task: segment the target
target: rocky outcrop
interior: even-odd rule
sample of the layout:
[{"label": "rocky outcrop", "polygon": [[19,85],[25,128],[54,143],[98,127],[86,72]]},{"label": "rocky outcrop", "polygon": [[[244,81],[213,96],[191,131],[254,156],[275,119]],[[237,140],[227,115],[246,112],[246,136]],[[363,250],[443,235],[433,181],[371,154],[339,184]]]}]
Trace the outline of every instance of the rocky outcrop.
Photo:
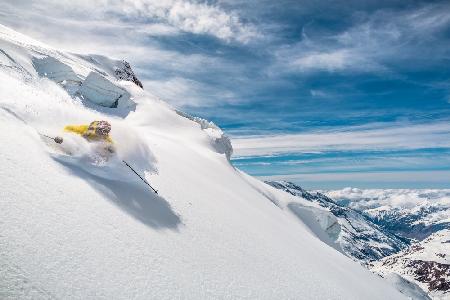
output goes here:
[{"label": "rocky outcrop", "polygon": [[421,282],[427,283],[429,290],[433,291],[437,291],[450,292],[450,281],[447,280],[450,278],[450,265],[446,264],[438,263],[433,261],[411,260],[406,265],[407,267],[412,269],[415,276],[415,279]]},{"label": "rocky outcrop", "polygon": [[129,63],[124,60],[122,60],[120,64],[115,68],[114,73],[117,79],[129,81],[133,82],[138,86],[143,89],[143,85],[141,82],[136,76],[133,71]]}]

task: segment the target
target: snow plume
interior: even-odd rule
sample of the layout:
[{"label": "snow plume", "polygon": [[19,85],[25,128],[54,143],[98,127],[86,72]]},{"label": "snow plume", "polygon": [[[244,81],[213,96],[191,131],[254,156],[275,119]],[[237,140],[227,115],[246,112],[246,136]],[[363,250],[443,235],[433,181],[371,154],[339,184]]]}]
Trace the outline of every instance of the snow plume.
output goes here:
[{"label": "snow plume", "polygon": [[118,157],[122,160],[125,160],[140,172],[147,172],[152,173],[157,171],[156,166],[155,168],[157,162],[155,157],[148,146],[140,137],[137,132],[126,123],[115,120],[112,123],[114,127],[114,131],[111,133],[116,148]]},{"label": "snow plume", "polygon": [[95,157],[98,149],[84,139],[76,135],[63,132],[64,126],[71,124],[75,125],[88,124],[95,120],[106,120],[111,123],[113,129],[111,133],[120,163],[123,158],[135,166],[139,166],[138,171],[151,173],[156,171],[154,165],[156,161],[148,146],[144,143],[130,126],[126,124],[119,118],[102,114],[93,110],[86,109],[79,99],[71,98],[63,88],[48,79],[42,78],[28,82],[0,73],[0,82],[9,82],[0,89],[0,106],[3,112],[35,128],[36,132],[30,131],[36,137],[38,132],[52,137],[61,135],[65,141],[61,146],[63,150],[69,153],[76,153],[78,157]]}]

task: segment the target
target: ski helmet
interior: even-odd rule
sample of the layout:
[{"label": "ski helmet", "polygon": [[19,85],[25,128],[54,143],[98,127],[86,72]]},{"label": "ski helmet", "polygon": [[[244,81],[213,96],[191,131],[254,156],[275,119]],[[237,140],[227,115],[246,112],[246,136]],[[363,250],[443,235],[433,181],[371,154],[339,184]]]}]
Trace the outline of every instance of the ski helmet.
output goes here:
[{"label": "ski helmet", "polygon": [[96,135],[103,136],[107,136],[111,130],[111,124],[108,122],[103,120],[101,121],[94,121],[89,125],[89,129],[94,131]]}]

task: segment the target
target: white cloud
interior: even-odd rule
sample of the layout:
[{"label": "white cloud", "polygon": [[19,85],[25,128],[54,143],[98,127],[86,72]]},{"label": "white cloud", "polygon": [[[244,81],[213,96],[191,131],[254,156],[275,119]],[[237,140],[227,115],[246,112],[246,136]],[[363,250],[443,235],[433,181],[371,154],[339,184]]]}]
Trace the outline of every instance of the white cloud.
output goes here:
[{"label": "white cloud", "polygon": [[[439,206],[450,207],[450,190],[432,190],[410,189],[389,189],[385,190],[379,189],[371,189],[343,188],[345,189],[330,191],[326,194],[336,200],[343,199],[350,200],[350,207],[360,210],[364,210],[385,207],[404,209],[418,210],[422,207]],[[447,178],[449,172],[437,172],[433,175],[443,175]],[[426,177],[423,175],[415,174],[420,177]],[[450,217],[446,213],[445,218]],[[427,171],[425,175],[430,175]],[[415,179],[418,177],[412,177]]]},{"label": "white cloud", "polygon": [[447,51],[448,47],[445,43],[432,43],[439,40],[437,33],[446,30],[450,24],[450,6],[446,4],[429,4],[421,7],[403,11],[381,10],[365,16],[358,16],[354,25],[345,31],[332,35],[317,34],[304,28],[301,41],[294,45],[282,47],[274,52],[277,60],[273,68],[277,71],[306,73],[319,71],[336,72],[350,72],[391,73],[389,62],[398,64],[409,59],[417,61],[425,52],[430,51],[429,45],[439,45],[433,47],[434,53]]},{"label": "white cloud", "polygon": [[322,52],[317,52],[309,53],[304,56],[297,58],[293,61],[291,66],[305,71],[313,69],[326,70],[331,72],[342,69],[346,68],[351,61],[351,54],[349,50],[339,50],[335,51],[326,53]]},{"label": "white cloud", "polygon": [[[171,1],[172,3],[166,7],[165,18],[169,24],[181,29],[181,30],[198,34],[209,34],[226,41],[235,40],[244,43],[257,36],[257,33],[255,28],[249,25],[244,25],[240,20],[237,14],[226,12],[215,6],[204,4],[194,3],[187,1]],[[151,10],[146,12],[151,13]]]},{"label": "white cloud", "polygon": [[176,28],[172,26],[165,24],[158,23],[155,23],[151,24],[143,24],[138,26],[132,25],[128,25],[126,29],[130,30],[134,29],[137,33],[145,35],[154,36],[173,36],[179,34],[179,30]]},{"label": "white cloud", "polygon": [[245,43],[259,36],[255,27],[251,24],[247,24],[243,23],[237,13],[232,11],[228,12],[216,5],[185,0],[107,0],[97,1],[94,6],[92,1],[72,1],[50,0],[43,0],[33,4],[37,8],[46,8],[54,13],[58,13],[67,17],[73,16],[86,17],[91,20],[96,19],[106,20],[114,23],[121,19],[125,23],[130,22],[135,27],[142,31],[142,27],[153,30],[156,30],[157,34],[167,34],[172,35],[177,32],[182,31],[197,34],[203,34],[210,35],[228,42],[233,41]]},{"label": "white cloud", "polygon": [[235,137],[232,141],[236,157],[274,155],[318,151],[345,150],[369,150],[376,151],[436,148],[450,148],[450,124],[446,122],[441,123],[421,124],[412,125],[404,124],[395,124],[385,125],[381,127],[380,124],[374,124],[363,127],[351,127],[336,129],[332,131],[294,134],[270,135],[239,137]]},{"label": "white cloud", "polygon": [[145,87],[152,91],[153,94],[158,97],[167,101],[178,108],[189,105],[190,106],[210,106],[217,105],[217,99],[230,99],[234,97],[233,93],[226,91],[221,92],[214,88],[199,82],[179,77],[175,77],[165,80],[147,80],[143,82]]}]

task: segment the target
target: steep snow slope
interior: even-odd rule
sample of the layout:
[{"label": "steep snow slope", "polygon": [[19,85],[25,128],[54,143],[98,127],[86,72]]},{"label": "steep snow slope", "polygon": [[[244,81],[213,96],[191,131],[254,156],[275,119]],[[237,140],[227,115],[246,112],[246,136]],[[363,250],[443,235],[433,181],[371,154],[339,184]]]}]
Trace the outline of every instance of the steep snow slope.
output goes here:
[{"label": "steep snow slope", "polygon": [[[328,197],[320,193],[308,192],[293,183],[282,181],[272,181],[267,183],[274,187],[285,191],[295,196],[303,198],[309,201],[317,203],[329,211],[327,218],[331,220],[330,224],[323,224],[323,228],[334,242],[339,246],[346,255],[364,263],[397,253],[408,246],[405,242],[387,231],[384,231],[360,213],[350,208],[340,206]],[[318,222],[322,221],[318,218]]]},{"label": "steep snow slope", "polygon": [[[275,299],[403,299],[402,295],[383,280],[320,241],[305,223],[308,219],[283,209],[286,203],[296,202],[296,207],[321,211],[319,206],[274,189],[234,169],[223,152],[216,151],[210,130],[202,130],[199,124],[179,115],[172,109],[143,90],[133,81],[118,81],[113,72],[115,61],[92,56],[80,56],[59,52],[4,27],[0,29],[0,299]],[[111,123],[118,157],[128,161],[158,189],[159,195],[154,194],[138,179],[125,176],[129,170],[117,159],[111,161],[112,169],[107,178],[95,174],[99,166],[84,164],[85,160],[94,154],[92,147],[79,137],[65,133],[63,147],[74,154],[74,162],[67,161],[51,147],[49,141],[41,138],[35,129],[49,135],[61,134],[61,128],[68,123],[86,123],[96,119],[108,119]],[[128,93],[135,106],[104,107],[85,100],[78,92],[77,77],[82,84],[92,71]],[[72,69],[57,67],[58,75],[52,78],[37,70],[33,60],[48,57],[63,63]],[[75,83],[69,88],[65,87],[68,79]],[[71,78],[60,80],[66,72]]]},{"label": "steep snow slope", "polygon": [[391,274],[398,274],[407,279],[418,284],[425,290],[429,291],[430,295],[435,299],[450,299],[450,230],[443,230],[433,234],[426,239],[413,245],[408,249],[397,254],[386,258],[378,262],[373,263],[372,270],[384,276],[388,276]]}]

